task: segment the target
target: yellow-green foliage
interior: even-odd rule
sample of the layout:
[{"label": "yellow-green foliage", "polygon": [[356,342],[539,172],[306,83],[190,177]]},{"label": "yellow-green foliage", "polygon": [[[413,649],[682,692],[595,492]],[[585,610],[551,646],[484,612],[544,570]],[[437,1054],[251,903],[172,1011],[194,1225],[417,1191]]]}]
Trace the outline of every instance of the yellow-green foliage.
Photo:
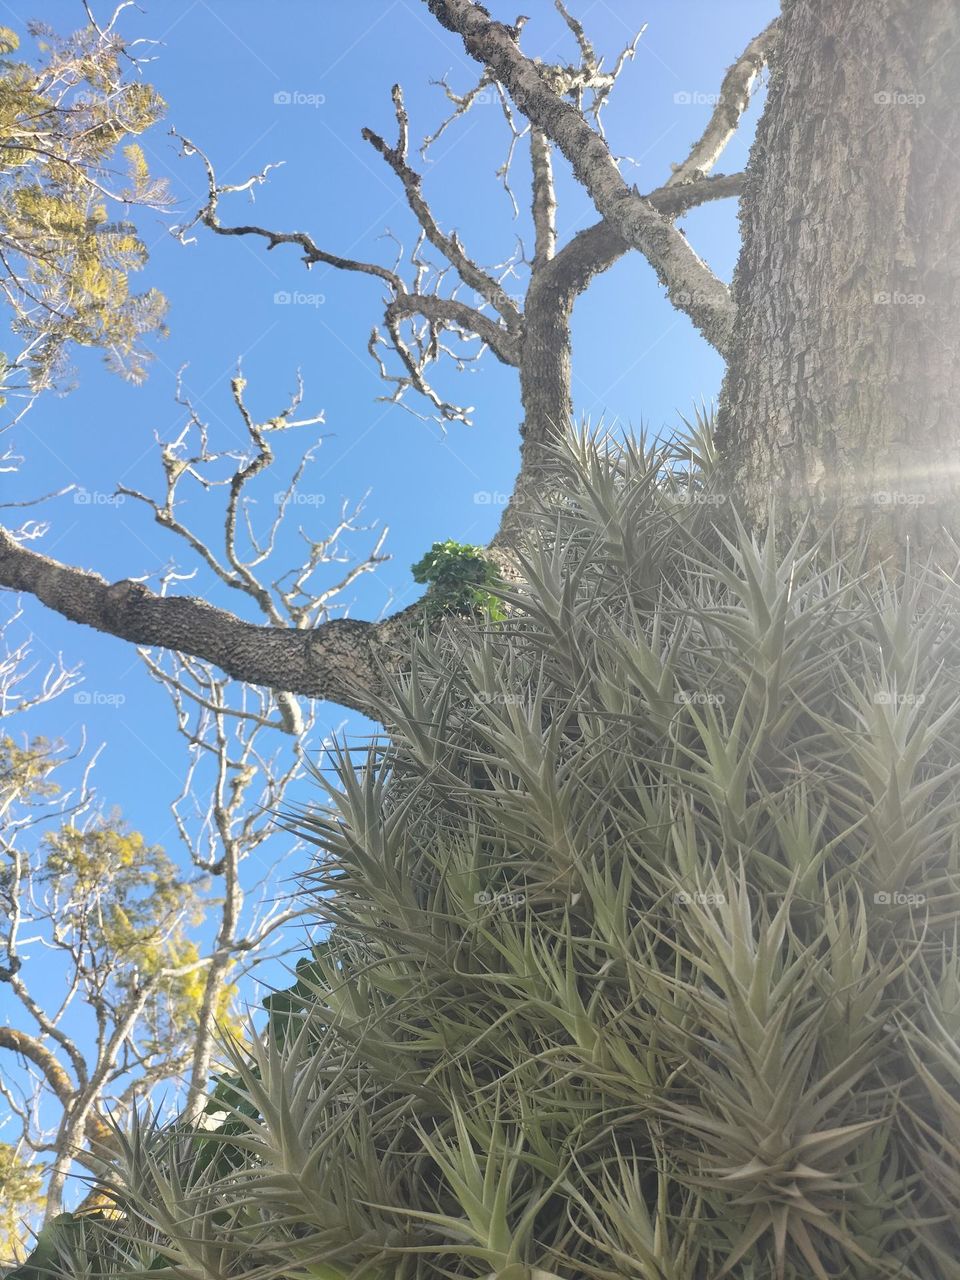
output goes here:
[{"label": "yellow-green foliage", "polygon": [[[128,830],[116,813],[82,829],[66,823],[46,838],[40,875],[63,905],[58,915],[61,932],[82,939],[105,976],[106,983],[118,997],[154,979],[166,970],[184,971],[163,977],[144,1009],[139,1036],[143,1048],[151,1053],[163,1052],[165,1047],[182,1040],[196,1024],[203,995],[203,966],[196,966],[201,954],[190,933],[203,921],[204,900],[162,849],[148,844],[138,832]],[[221,1012],[225,1012],[231,995],[226,994]]]},{"label": "yellow-green foliage", "polygon": [[[89,821],[64,819],[70,804],[55,777],[60,760],[57,746],[40,737],[20,746],[11,736],[0,736],[0,921],[20,910],[20,944],[9,952],[0,944],[0,997],[6,1019],[16,1025],[16,998],[6,1002],[4,981],[14,982],[48,1011],[67,1001],[70,1033],[86,1061],[87,1077],[93,1074],[99,1049],[138,1008],[126,1042],[133,1052],[118,1055],[119,1072],[104,1083],[108,1107],[143,1070],[149,1071],[149,1083],[176,1082],[190,1059],[204,1004],[208,969],[199,940],[209,900],[204,881],[182,870],[163,850],[126,826],[118,812]],[[0,1146],[0,1263],[15,1254],[20,1220],[35,1224],[46,1166],[43,1150],[30,1167]],[[213,1015],[221,1025],[237,1027],[234,986],[228,982],[218,989]],[[42,1043],[57,1057],[57,1039],[51,1034]],[[63,1070],[67,1094],[75,1078]],[[58,1108],[67,1101],[54,1084]],[[9,1069],[13,1059],[7,1055],[0,1069]],[[12,1132],[15,1115],[0,1137]]]},{"label": "yellow-green foliage", "polygon": [[[69,345],[102,348],[111,367],[135,380],[145,376],[146,337],[163,330],[166,301],[154,288],[138,294],[130,288],[130,275],[144,267],[148,250],[128,218],[111,218],[110,209],[165,201],[163,186],[151,177],[142,149],[130,139],[156,124],[165,104],[150,86],[127,78],[120,42],[101,37],[91,26],[64,39],[38,24],[30,28],[40,55],[36,64],[0,56],[0,282],[15,313],[13,328],[22,348],[14,359],[3,358],[6,385],[14,385],[14,360],[34,388],[57,376]],[[16,32],[1,28],[0,53],[9,54],[20,48]]]},{"label": "yellow-green foliage", "polygon": [[43,1204],[42,1175],[39,1167],[26,1161],[12,1145],[0,1142],[0,1261],[21,1261],[27,1255],[29,1238],[23,1227],[24,1221],[32,1217]]},{"label": "yellow-green foliage", "polygon": [[0,736],[0,806],[4,811],[13,803],[26,804],[50,798],[58,792],[58,785],[49,777],[54,767],[53,748],[47,739],[40,737],[33,740],[25,747],[19,747],[11,736]]}]

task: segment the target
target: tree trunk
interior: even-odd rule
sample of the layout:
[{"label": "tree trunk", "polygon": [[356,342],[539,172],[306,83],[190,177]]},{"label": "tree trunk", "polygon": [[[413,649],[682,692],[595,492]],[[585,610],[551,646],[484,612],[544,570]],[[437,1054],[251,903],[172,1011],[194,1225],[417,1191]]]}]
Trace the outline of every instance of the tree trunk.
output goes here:
[{"label": "tree trunk", "polygon": [[764,524],[771,499],[791,527],[809,512],[818,528],[836,515],[841,545],[851,546],[861,530],[868,531],[872,559],[900,553],[908,541],[924,550],[938,544],[940,528],[960,533],[960,7],[954,0],[785,0],[765,111],[754,143],[742,204],[743,245],[733,287],[737,313],[717,432],[734,492],[751,517]]},{"label": "tree trunk", "polygon": [[515,486],[497,533],[490,547],[503,571],[510,575],[510,554],[521,538],[528,522],[531,504],[546,494],[545,479],[551,467],[550,441],[567,429],[572,415],[570,326],[573,298],[559,294],[555,288],[541,284],[537,273],[527,295],[519,368],[519,377],[524,416],[521,428],[521,465]]}]

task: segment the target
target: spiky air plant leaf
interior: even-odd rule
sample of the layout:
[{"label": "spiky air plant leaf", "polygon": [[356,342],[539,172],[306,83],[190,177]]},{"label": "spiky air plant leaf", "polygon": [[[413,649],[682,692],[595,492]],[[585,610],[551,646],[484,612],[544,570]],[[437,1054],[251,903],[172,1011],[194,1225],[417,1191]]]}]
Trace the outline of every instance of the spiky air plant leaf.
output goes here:
[{"label": "spiky air plant leaf", "polygon": [[286,816],[318,849],[305,889],[330,932],[298,965],[295,984],[270,998],[267,1026],[224,1048],[226,1063],[204,1128],[135,1123],[109,1176],[114,1216],[87,1229],[92,1264],[59,1251],[56,1276],[198,1280],[960,1280],[960,785],[960,587],[931,567],[911,565],[900,578],[862,576],[857,556],[837,564],[828,543],[753,534],[724,498],[706,418],[691,442],[625,443],[579,431],[556,448],[554,493],[524,554],[525,581],[503,589],[506,616],[449,620],[417,636],[381,707],[387,734],[363,749],[333,748],[325,802]]}]

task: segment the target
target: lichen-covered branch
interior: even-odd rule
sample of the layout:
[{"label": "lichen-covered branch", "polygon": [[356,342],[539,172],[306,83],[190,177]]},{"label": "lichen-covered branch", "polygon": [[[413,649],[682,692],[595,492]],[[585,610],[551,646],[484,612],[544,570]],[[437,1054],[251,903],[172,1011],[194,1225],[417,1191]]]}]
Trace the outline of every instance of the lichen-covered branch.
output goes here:
[{"label": "lichen-covered branch", "polygon": [[455,232],[448,235],[441,230],[422,192],[422,177],[408,164],[408,122],[401,87],[394,84],[392,94],[398,125],[398,141],[396,147],[389,147],[381,137],[369,128],[362,129],[362,135],[379,153],[401,181],[408,204],[428,240],[456,270],[465,284],[472,288],[500,313],[509,327],[515,331],[521,322],[520,310],[504,292],[501,282],[482,269],[467,253]]},{"label": "lichen-covered branch", "polygon": [[551,260],[556,253],[557,237],[556,221],[557,205],[550,144],[541,130],[533,129],[530,135],[530,147],[532,178],[532,212],[535,234],[535,249],[533,267],[535,271]]},{"label": "lichen-covered branch", "polygon": [[512,366],[518,366],[520,349],[519,335],[511,332],[469,306],[455,299],[437,296],[404,293],[389,303],[386,314],[387,322],[403,317],[420,316],[435,326],[444,326],[459,329],[464,335],[477,337],[488,346],[502,363]]},{"label": "lichen-covered branch", "polygon": [[96,573],[67,565],[32,550],[6,530],[0,529],[0,583],[16,591],[26,592],[67,619],[138,645],[167,648],[211,662],[234,679],[322,699],[375,716],[378,712],[372,699],[381,686],[379,661],[388,656],[390,636],[397,632],[396,621],[372,623],[342,618],[330,620],[309,631],[253,624],[198,598],[160,595],[132,579],[109,583]]},{"label": "lichen-covered branch", "polygon": [[[563,246],[544,273],[549,286],[561,292],[576,296],[585,291],[594,278],[606,270],[631,247],[613,225],[606,220],[601,220],[580,232]],[[648,194],[646,198],[662,215],[673,218],[705,203],[738,196],[742,190],[744,174],[713,176],[675,186],[668,183]]]},{"label": "lichen-covered branch", "polygon": [[562,152],[593,199],[599,212],[611,223],[629,245],[643,253],[653,267],[676,308],[686,313],[705,338],[723,355],[729,349],[734,313],[730,290],[697,255],[683,235],[638,192],[627,185],[603,138],[591,127],[577,107],[553,88],[537,63],[523,54],[511,29],[493,20],[486,9],[470,0],[424,0],[429,10],[445,28],[460,35],[469,54],[490,70],[508,89],[520,109]]},{"label": "lichen-covered branch", "polygon": [[[442,399],[429,382],[428,367],[441,355],[452,355],[459,368],[478,357],[487,346],[506,364],[516,363],[516,341],[523,323],[520,311],[497,279],[472,260],[456,234],[442,233],[421,191],[421,177],[407,164],[408,121],[400,87],[394,85],[393,98],[398,127],[398,142],[393,148],[369,128],[362,133],[388,163],[400,179],[410,208],[421,227],[421,239],[409,257],[416,277],[411,285],[400,276],[401,250],[393,268],[327,253],[305,232],[283,232],[252,224],[229,226],[220,220],[219,206],[222,195],[244,192],[266,181],[273,164],[239,184],[219,184],[210,159],[189,140],[181,138],[184,154],[199,156],[205,168],[208,187],[207,202],[190,222],[176,229],[182,241],[197,223],[220,235],[261,237],[269,250],[288,243],[301,247],[305,266],[321,265],[380,278],[390,287],[383,318],[387,339],[375,327],[367,346],[384,380],[395,388],[389,400],[403,404],[405,392],[412,388],[433,406],[438,422],[459,421],[469,424],[469,409]],[[460,283],[472,287],[483,304],[492,305],[501,317],[500,325],[454,296],[441,296],[439,289],[446,272],[433,270],[418,254],[423,239],[434,245],[458,274]],[[483,346],[472,354],[451,352],[440,339],[441,330],[452,328],[464,336],[478,338]],[[393,373],[380,352],[384,347],[398,357],[403,370],[399,374]],[[427,329],[405,335],[401,321],[425,320]]]},{"label": "lichen-covered branch", "polygon": [[677,185],[698,177],[712,170],[726,146],[738,128],[742,117],[749,104],[753,86],[759,73],[769,60],[779,28],[779,20],[775,20],[748,44],[737,60],[727,70],[711,117],[702,136],[694,145],[685,161],[676,167],[668,185]]}]

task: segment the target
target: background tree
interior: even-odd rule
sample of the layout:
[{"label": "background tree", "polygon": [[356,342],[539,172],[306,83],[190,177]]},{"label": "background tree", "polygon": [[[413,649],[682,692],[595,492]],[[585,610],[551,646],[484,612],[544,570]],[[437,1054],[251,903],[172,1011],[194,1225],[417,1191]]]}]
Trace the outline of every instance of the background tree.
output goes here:
[{"label": "background tree", "polygon": [[[106,1114],[121,1115],[162,1083],[171,1104],[194,1118],[203,1106],[214,1057],[214,1026],[223,1020],[237,982],[257,966],[282,954],[284,928],[304,912],[279,893],[282,870],[297,854],[298,841],[277,833],[274,817],[315,746],[316,705],[280,692],[244,688],[194,659],[142,651],[142,661],[170,698],[183,748],[183,784],[170,805],[180,848],[177,862],[98,810],[94,792],[81,780],[79,794],[63,794],[55,773],[64,763],[51,744],[3,741],[3,899],[10,926],[1,935],[5,978],[27,1022],[0,1027],[0,1045],[34,1069],[25,1081],[3,1072],[1,1087],[20,1130],[20,1147],[41,1156],[47,1217],[61,1206],[65,1178],[109,1137]],[[209,427],[183,397],[184,429],[159,449],[163,483],[159,499],[129,489],[205,568],[249,597],[267,620],[305,629],[329,616],[352,581],[381,562],[386,530],[372,534],[373,546],[364,559],[349,556],[346,543],[367,531],[358,504],[344,504],[334,528],[320,540],[302,534],[303,560],[296,564],[276,549],[281,527],[294,514],[317,444],[303,455],[291,474],[277,478],[272,437],[321,422],[323,415],[298,418],[302,389],[269,421],[257,422],[247,408],[240,374],[232,382],[236,412],[255,455],[212,449]],[[77,673],[54,668],[34,692],[24,685],[32,663],[26,646],[9,653],[0,687],[1,703],[9,716],[70,691],[83,700]],[[210,501],[222,496],[223,551],[210,544],[183,517],[190,487]],[[269,525],[257,533],[254,523],[258,494],[273,505]],[[44,958],[51,953],[63,963],[54,982]],[[82,1005],[88,1023],[66,1033]],[[51,1102],[60,1117],[51,1130]]]},{"label": "background tree", "polygon": [[160,207],[168,201],[164,184],[150,175],[142,150],[133,139],[157,122],[165,106],[153,89],[140,79],[136,56],[116,31],[122,3],[106,26],[98,26],[88,11],[89,24],[65,38],[38,22],[28,28],[39,55],[34,63],[10,57],[20,48],[19,34],[7,27],[0,29],[0,194],[0,290],[13,315],[14,351],[1,357],[4,393],[34,393],[62,375],[70,345],[100,347],[111,366],[130,378],[143,378],[148,352],[146,340],[161,331],[166,303],[157,289],[133,294],[129,277],[144,265],[147,250],[132,221],[121,213],[135,204]]},{"label": "background tree", "polygon": [[37,1166],[21,1156],[21,1144],[0,1143],[0,1258],[21,1262],[26,1257],[27,1249],[24,1239],[23,1223],[38,1216],[43,1207],[42,1176]]},{"label": "background tree", "polygon": [[[238,956],[258,963],[274,934],[303,913],[278,894],[276,839],[252,880],[259,907],[253,921],[244,920],[243,864],[259,859],[275,830],[274,816],[316,747],[317,704],[280,690],[249,688],[223,677],[212,665],[183,655],[140,651],[144,664],[169,695],[186,753],[183,787],[172,805],[177,834],[195,872],[213,878],[220,906],[218,932],[203,974],[202,1006],[194,1040],[184,1114],[193,1117],[203,1102],[213,1054],[215,1022]],[[246,441],[246,449],[213,450],[210,429],[190,402],[177,392],[187,420],[178,437],[160,446],[164,490],[158,499],[124,487],[120,491],[150,509],[157,524],[175,535],[194,561],[194,569],[166,574],[161,590],[201,569],[246,597],[267,624],[308,632],[344,609],[343,595],[360,575],[373,571],[384,559],[385,529],[378,531],[362,521],[363,503],[344,502],[331,529],[321,537],[311,535],[302,523],[296,528],[303,555],[298,563],[279,547],[281,531],[298,512],[297,497],[310,494],[308,478],[320,440],[303,452],[291,473],[277,475],[273,440],[323,422],[323,414],[297,417],[303,398],[302,383],[278,413],[263,422],[255,420],[245,401],[246,381],[239,371],[231,383],[233,401]],[[189,488],[211,499],[222,493],[222,547],[217,547],[185,519]],[[257,518],[258,500],[271,502],[273,511],[265,525]],[[373,544],[365,554],[356,554],[353,543],[363,535]],[[295,855],[298,842],[287,840],[286,859]]]},{"label": "background tree", "polygon": [[[204,663],[144,652],[142,660],[170,697],[184,746],[183,784],[171,807],[181,848],[176,861],[105,811],[88,780],[92,758],[69,786],[58,779],[72,764],[61,745],[3,735],[0,753],[3,927],[0,937],[5,1023],[0,1029],[0,1082],[15,1140],[3,1147],[2,1203],[7,1250],[14,1252],[37,1211],[57,1213],[68,1173],[109,1137],[105,1114],[120,1114],[160,1084],[191,1113],[203,1096],[212,1062],[214,1023],[227,1017],[235,980],[279,947],[283,927],[301,912],[278,901],[275,888],[285,859],[274,851],[251,872],[274,829],[271,814],[301,771],[316,712],[286,695],[237,688]],[[158,328],[165,304],[157,291],[134,297],[126,275],[144,264],[147,251],[132,222],[107,219],[109,205],[159,204],[166,199],[129,138],[157,121],[162,105],[115,27],[123,5],[104,27],[94,21],[69,39],[34,25],[41,65],[5,62],[0,79],[4,166],[0,190],[3,285],[24,348],[6,367],[6,391],[23,397],[16,419],[38,393],[64,375],[70,345],[100,347],[116,372],[140,378],[146,353],[141,340]],[[296,510],[294,489],[313,457],[309,450],[282,487],[263,545],[256,542],[249,522],[248,487],[275,462],[268,433],[321,421],[294,418],[303,390],[270,422],[256,423],[243,402],[244,379],[233,381],[236,405],[257,460],[211,449],[208,428],[183,398],[184,430],[162,449],[163,498],[127,491],[225,580],[237,583],[271,621],[308,627],[338,608],[338,592],[380,560],[381,533],[368,559],[348,564],[342,545],[360,526],[358,505],[346,505],[332,534],[307,543],[303,563],[271,560],[279,529]],[[19,643],[0,659],[0,712],[23,714],[70,691],[81,707],[87,699],[76,672],[54,664],[36,687],[28,643]],[[192,483],[213,496],[224,490],[225,560],[180,519],[181,490]],[[278,732],[299,737],[296,751],[269,745]],[[113,168],[118,157],[131,169],[125,186]],[[34,539],[44,527],[28,521],[22,535]],[[18,45],[15,32],[4,31],[8,53]],[[287,837],[285,857],[297,849]]]},{"label": "background tree", "polygon": [[[161,1079],[175,1079],[186,1067],[199,1022],[205,962],[193,937],[206,911],[200,886],[185,879],[162,849],[149,847],[138,833],[127,830],[118,813],[96,813],[90,791],[66,797],[54,776],[60,762],[51,744],[40,741],[21,749],[7,736],[0,743],[0,785],[3,795],[2,870],[4,981],[20,1007],[24,1025],[0,1026],[0,1047],[30,1064],[29,1084],[5,1070],[0,1088],[20,1130],[20,1143],[49,1159],[48,1202],[58,1209],[67,1171],[87,1143],[109,1136],[103,1110],[111,1105],[122,1109]],[[50,1095],[61,1112],[51,1131]],[[217,1013],[228,1012],[224,1000]]]}]

